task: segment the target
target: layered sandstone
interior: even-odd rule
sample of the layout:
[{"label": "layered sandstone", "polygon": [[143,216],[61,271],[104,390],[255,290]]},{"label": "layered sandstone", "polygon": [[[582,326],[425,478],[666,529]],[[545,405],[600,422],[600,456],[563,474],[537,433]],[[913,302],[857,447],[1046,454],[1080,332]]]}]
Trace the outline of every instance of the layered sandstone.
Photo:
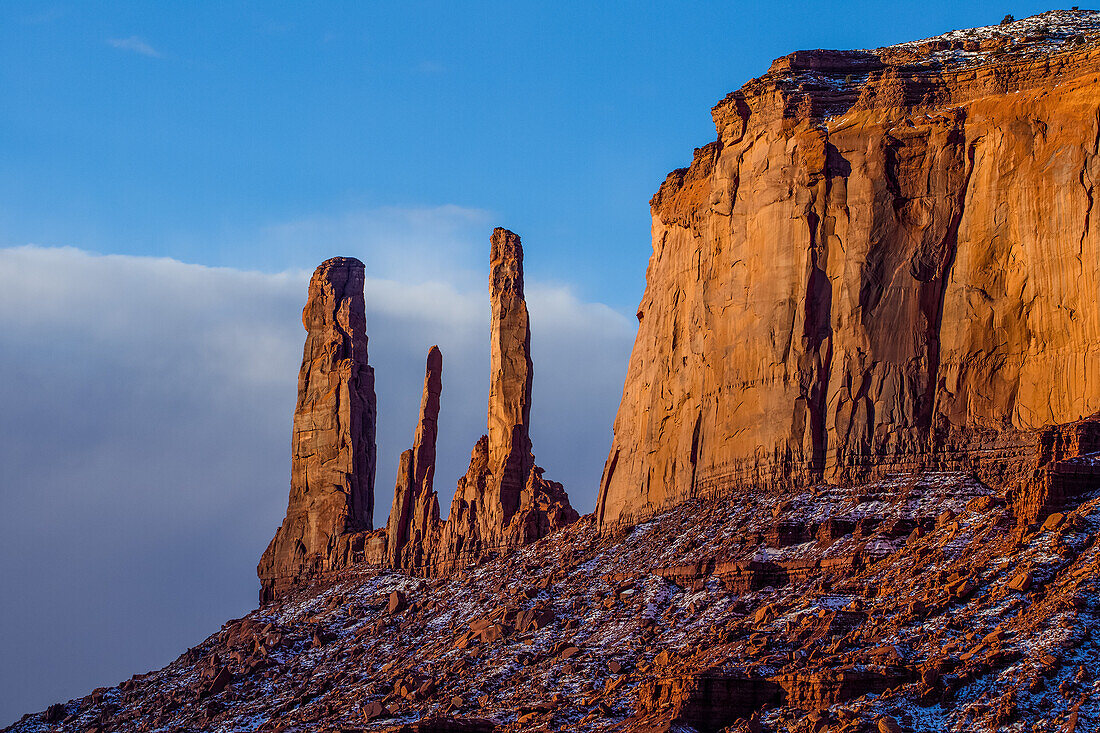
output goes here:
[{"label": "layered sandstone", "polygon": [[265,597],[270,597],[274,587],[351,563],[353,553],[363,551],[364,534],[372,529],[376,456],[375,437],[376,415],[374,373],[368,362],[364,288],[364,266],[358,259],[339,257],[322,262],[311,278],[302,320],[307,334],[300,372],[292,435],[291,486],[286,517],[260,560],[258,571]]},{"label": "layered sandstone", "polygon": [[1042,431],[1100,411],[1100,370],[1091,365],[1100,346],[1100,232],[1093,215],[1096,182],[1100,180],[1100,14],[1068,11],[872,51],[805,51],[776,60],[769,72],[726,97],[712,111],[719,138],[697,151],[690,167],[671,173],[651,202],[653,251],[638,315],[639,325],[596,510],[602,527],[631,522],[691,496],[827,480],[845,482],[892,470],[950,465],[1004,481],[1040,470]]},{"label": "layered sandstone", "polygon": [[438,541],[440,515],[437,495],[433,488],[436,454],[437,427],[442,385],[442,354],[437,346],[433,346],[427,356],[424,386],[413,448],[404,452],[400,459],[394,498],[387,526],[387,546],[386,563],[393,568],[418,569],[430,561],[430,555]]}]

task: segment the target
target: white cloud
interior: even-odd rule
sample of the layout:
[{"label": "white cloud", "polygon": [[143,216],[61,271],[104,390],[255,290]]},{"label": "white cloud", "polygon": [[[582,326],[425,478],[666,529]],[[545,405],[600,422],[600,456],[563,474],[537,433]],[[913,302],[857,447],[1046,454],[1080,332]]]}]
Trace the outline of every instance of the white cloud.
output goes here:
[{"label": "white cloud", "polygon": [[273,224],[243,236],[236,233],[226,235],[224,249],[231,250],[236,259],[262,271],[281,269],[288,262],[317,262],[334,255],[356,256],[365,263],[368,277],[419,283],[433,281],[447,282],[463,289],[477,289],[484,285],[484,274],[480,265],[493,218],[492,212],[453,205],[407,207],[383,206],[307,216]]},{"label": "white cloud", "polygon": [[138,36],[131,36],[127,38],[113,39],[107,39],[107,44],[117,49],[131,51],[143,55],[156,58],[160,58],[161,54],[146,41]]},{"label": "white cloud", "polygon": [[[256,601],[255,563],[284,514],[288,491],[290,427],[304,333],[299,319],[310,273],[299,271],[272,274],[186,264],[170,259],[94,254],[74,248],[0,248],[0,524],[0,587],[21,589],[20,594],[0,594],[0,627],[22,630],[1,639],[0,721],[165,663]],[[398,455],[411,444],[427,348],[438,343],[445,356],[437,482],[443,513],[484,424],[488,377],[488,307],[485,277],[443,279],[447,267],[474,271],[487,252],[472,253],[464,231],[472,225],[484,231],[484,214],[453,208],[389,212],[370,221],[388,221],[406,249],[427,260],[421,265],[369,265],[366,289],[371,362],[376,368],[379,408],[378,522],[388,514]],[[532,417],[536,457],[552,479],[564,482],[580,512],[592,510],[634,330],[630,320],[601,304],[580,302],[568,289],[528,283],[535,371]],[[278,230],[290,240],[327,229],[331,235],[354,237],[365,222],[352,216],[305,220]],[[437,233],[451,228],[455,235],[433,254],[408,231],[417,227]]]}]

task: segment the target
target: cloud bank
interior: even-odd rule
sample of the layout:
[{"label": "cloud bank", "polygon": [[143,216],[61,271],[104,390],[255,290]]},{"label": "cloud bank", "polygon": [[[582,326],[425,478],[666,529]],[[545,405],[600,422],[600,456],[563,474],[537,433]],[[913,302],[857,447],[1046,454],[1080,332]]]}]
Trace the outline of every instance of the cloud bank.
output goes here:
[{"label": "cloud bank", "polygon": [[[299,319],[310,273],[299,271],[272,274],[186,264],[171,259],[93,254],[76,248],[0,248],[0,493],[0,568],[0,625],[9,631],[0,640],[0,723],[168,662],[185,649],[256,605],[255,564],[285,512],[289,482],[289,439],[304,332]],[[444,371],[437,484],[444,514],[477,437],[484,433],[488,375],[488,297],[484,282],[477,288],[438,279],[415,283],[369,278],[366,287],[370,359],[376,370],[379,401],[379,461],[376,524],[385,523],[399,455],[412,441],[427,349],[437,343],[444,354]],[[537,458],[550,478],[564,482],[580,512],[592,510],[634,330],[630,320],[604,305],[582,302],[566,288],[528,283],[535,367],[532,434]],[[293,225],[280,233],[293,240]]]}]

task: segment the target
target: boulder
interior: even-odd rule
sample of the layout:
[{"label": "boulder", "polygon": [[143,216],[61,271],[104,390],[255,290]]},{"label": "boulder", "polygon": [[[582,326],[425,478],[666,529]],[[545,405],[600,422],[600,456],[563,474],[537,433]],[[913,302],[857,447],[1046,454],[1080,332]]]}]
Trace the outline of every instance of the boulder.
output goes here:
[{"label": "boulder", "polygon": [[394,615],[404,610],[408,607],[408,602],[404,593],[400,591],[396,590],[391,592],[388,598],[387,611],[390,616]]}]

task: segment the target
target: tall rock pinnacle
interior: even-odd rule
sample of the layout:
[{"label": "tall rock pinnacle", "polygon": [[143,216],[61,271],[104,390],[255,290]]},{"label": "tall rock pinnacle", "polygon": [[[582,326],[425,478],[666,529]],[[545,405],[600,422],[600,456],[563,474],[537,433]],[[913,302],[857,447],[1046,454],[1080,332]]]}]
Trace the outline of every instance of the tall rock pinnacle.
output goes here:
[{"label": "tall rock pinnacle", "polygon": [[442,381],[442,356],[438,346],[433,346],[429,351],[426,364],[424,386],[413,448],[404,452],[401,456],[393,503],[387,527],[387,546],[386,561],[389,566],[397,568],[417,569],[425,563],[425,554],[429,551],[439,530],[439,509],[437,496],[433,488],[436,453],[437,427]]},{"label": "tall rock pinnacle", "polygon": [[442,576],[496,552],[526,545],[579,518],[562,485],[542,478],[543,470],[535,465],[529,432],[532,377],[529,322],[523,287],[523,254],[519,236],[500,227],[492,232],[490,253],[491,371],[486,434],[476,443],[466,475],[459,479],[448,520],[442,523],[434,484],[443,356],[435,345],[428,351],[422,397],[413,447],[401,455],[391,511],[385,529],[371,530],[374,494],[376,408],[373,369],[368,365],[363,264],[352,258],[335,258],[322,263],[313,275],[302,320],[307,332],[294,419],[291,489],[286,518],[260,560],[261,601],[272,600],[318,576],[359,564]]},{"label": "tall rock pinnacle", "polygon": [[307,334],[299,377],[292,436],[291,487],[286,518],[261,559],[257,570],[267,594],[274,585],[343,564],[341,536],[371,530],[374,502],[376,405],[373,370],[368,363],[364,290],[364,266],[358,259],[338,257],[323,262],[313,274],[302,319]]},{"label": "tall rock pinnacle", "polygon": [[530,327],[523,286],[523,253],[520,237],[509,230],[497,227],[491,235],[490,266],[491,330],[490,385],[487,420],[489,460],[489,468],[499,479],[499,499],[503,514],[502,520],[506,523],[518,507],[519,497],[533,462],[529,429],[533,367],[530,352]]},{"label": "tall rock pinnacle", "polygon": [[428,572],[441,576],[491,553],[526,545],[579,518],[561,484],[542,479],[543,470],[535,465],[529,433],[533,368],[530,351],[530,328],[523,286],[523,253],[519,235],[499,227],[493,231],[490,242],[491,366],[487,424],[488,433],[475,444],[467,474],[459,479],[447,521],[442,525],[439,541]]}]

